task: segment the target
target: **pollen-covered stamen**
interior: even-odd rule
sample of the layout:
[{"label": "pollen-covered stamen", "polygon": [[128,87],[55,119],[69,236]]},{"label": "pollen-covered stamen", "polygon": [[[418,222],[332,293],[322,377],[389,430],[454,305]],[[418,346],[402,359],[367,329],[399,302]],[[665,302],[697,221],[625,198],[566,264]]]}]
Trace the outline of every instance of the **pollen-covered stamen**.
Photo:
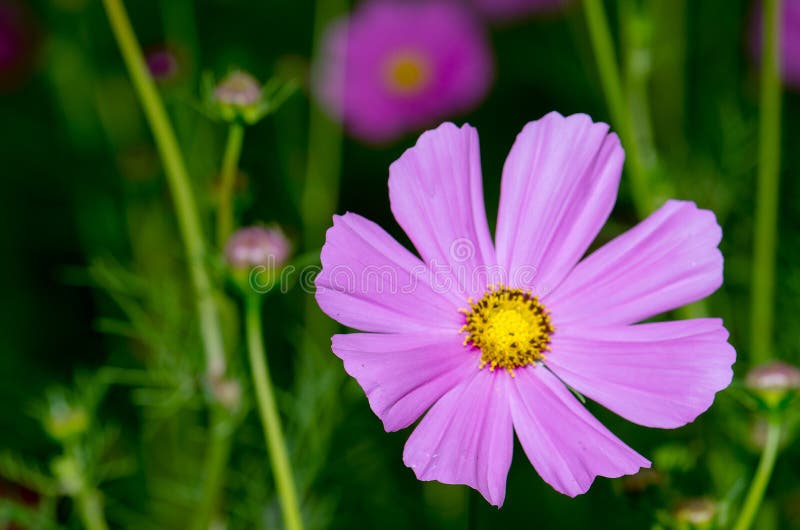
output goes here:
[{"label": "pollen-covered stamen", "polygon": [[488,365],[491,372],[498,367],[505,368],[513,377],[515,368],[532,364],[544,359],[544,352],[549,351],[550,337],[554,331],[548,310],[530,292],[498,285],[490,287],[481,299],[476,302],[470,299],[470,308],[461,310],[466,316],[466,323],[460,331],[467,333],[464,341],[464,345],[473,345],[481,350],[480,369]]},{"label": "pollen-covered stamen", "polygon": [[415,95],[422,91],[427,85],[431,76],[431,65],[429,60],[424,54],[411,50],[401,50],[391,55],[385,63],[384,79],[387,87],[391,92],[403,96]]}]

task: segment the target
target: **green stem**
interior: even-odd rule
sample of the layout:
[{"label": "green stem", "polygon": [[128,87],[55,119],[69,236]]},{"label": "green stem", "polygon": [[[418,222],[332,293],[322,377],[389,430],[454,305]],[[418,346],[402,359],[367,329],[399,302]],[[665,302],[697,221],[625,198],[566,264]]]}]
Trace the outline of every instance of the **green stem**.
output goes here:
[{"label": "green stem", "polygon": [[756,472],[733,530],[749,530],[757,514],[763,499],[765,491],[771,477],[778,452],[782,426],[780,420],[771,417],[768,424],[767,436],[763,452]]},{"label": "green stem", "polygon": [[249,358],[258,407],[267,447],[286,526],[288,530],[302,530],[303,526],[291,467],[273,391],[266,359],[263,337],[261,306],[261,296],[249,292],[246,296],[246,329]]},{"label": "green stem", "polygon": [[[120,0],[102,0],[122,55],[152,131],[162,162],[173,199],[179,226],[185,249],[188,267],[194,291],[200,329],[206,360],[206,377],[209,383],[222,378],[226,371],[226,358],[219,314],[206,264],[206,246],[188,172],[172,126],[168,118],[162,101],[147,68],[143,55],[124,6]],[[208,487],[204,493],[203,505],[215,506],[220,493],[226,460],[214,455],[227,454],[226,445],[230,443],[229,436],[223,436],[218,429],[212,429],[208,452],[206,475],[214,488]],[[205,529],[209,526],[209,511],[201,508],[198,513],[194,528]],[[223,410],[219,404],[212,404],[212,424],[216,414]]]},{"label": "green stem", "polygon": [[[331,218],[338,203],[343,139],[341,125],[330,119],[317,105],[312,102],[310,111],[308,153],[305,182],[300,202],[300,211],[304,226],[304,242],[307,251],[321,247],[325,231],[331,222]],[[347,9],[348,0],[317,0],[316,4],[314,26],[314,52],[320,45],[320,40],[329,21]]]},{"label": "green stem", "polygon": [[87,530],[107,530],[108,526],[105,518],[101,494],[96,489],[88,488],[76,495],[76,500],[81,520]]},{"label": "green stem", "polygon": [[235,427],[233,419],[227,410],[220,405],[214,405],[211,412],[211,442],[208,447],[204,463],[202,499],[198,506],[198,511],[194,520],[194,530],[208,530],[215,514],[219,508],[219,498],[224,482],[225,469],[229,460],[233,439],[232,433]]},{"label": "green stem", "polygon": [[219,192],[219,199],[217,225],[217,246],[222,249],[233,230],[234,222],[233,204],[234,200],[234,189],[244,137],[244,125],[234,121],[230,126],[221,169],[221,180]]},{"label": "green stem", "polygon": [[651,213],[652,207],[648,191],[648,178],[641,158],[640,147],[635,137],[632,118],[625,100],[622,82],[607,17],[601,0],[583,0],[586,21],[603,91],[611,118],[627,152],[628,167],[631,179],[631,191],[633,200],[640,218]]},{"label": "green stem", "polygon": [[780,158],[780,115],[781,109],[780,60],[780,24],[781,0],[763,0],[763,48],[761,80],[761,108],[759,130],[759,167],[757,181],[752,280],[751,331],[751,353],[753,362],[764,362],[773,356],[774,295],[775,281],[775,262],[777,231]]},{"label": "green stem", "polygon": [[218,377],[224,374],[226,362],[219,318],[209,276],[205,266],[206,248],[195,200],[190,185],[190,179],[176,137],[154,83],[150,75],[124,6],[120,0],[103,0],[110,23],[131,78],[156,141],[156,145],[163,163],[172,196],[187,257],[188,266],[195,294],[207,364],[208,376]]}]

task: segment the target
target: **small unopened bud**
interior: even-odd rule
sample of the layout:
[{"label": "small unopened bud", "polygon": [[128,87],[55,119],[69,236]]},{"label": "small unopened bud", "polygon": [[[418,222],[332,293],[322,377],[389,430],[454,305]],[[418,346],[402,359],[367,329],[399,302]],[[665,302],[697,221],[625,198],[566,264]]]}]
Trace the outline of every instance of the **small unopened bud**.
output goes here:
[{"label": "small unopened bud", "polygon": [[262,86],[253,76],[241,70],[237,70],[229,74],[220,82],[214,90],[214,99],[219,103],[225,105],[244,107],[256,105],[260,102],[262,95]]},{"label": "small unopened bud", "polygon": [[713,522],[717,511],[717,504],[712,500],[705,498],[697,498],[684,500],[676,506],[673,512],[673,516],[676,521],[680,523],[689,524],[690,528],[703,529],[711,528]]},{"label": "small unopened bud", "polygon": [[247,269],[258,266],[264,266],[272,268],[280,268],[290,256],[291,246],[289,241],[280,228],[274,227],[251,226],[236,231],[229,239],[225,249],[225,253],[228,263],[235,269]]},{"label": "small unopened bud", "polygon": [[167,47],[161,47],[152,49],[146,56],[146,62],[149,70],[152,76],[156,81],[165,83],[173,80],[179,76],[180,72],[180,62],[176,53],[171,49]]},{"label": "small unopened bud", "polygon": [[48,434],[55,440],[62,442],[72,439],[86,432],[89,426],[89,418],[88,414],[84,408],[74,406],[61,399],[57,398],[52,398],[44,421],[44,427]]},{"label": "small unopened bud", "polygon": [[792,365],[778,361],[774,361],[756,367],[750,370],[745,379],[745,385],[768,408],[777,408],[788,403],[800,389],[800,370]]},{"label": "small unopened bud", "polygon": [[216,398],[226,409],[233,411],[238,409],[241,402],[242,392],[241,386],[238,381],[231,379],[223,379],[216,381],[213,385],[213,391]]},{"label": "small unopened bud", "polygon": [[800,389],[800,371],[795,367],[783,362],[775,361],[757,367],[753,369],[747,374],[746,383],[749,388],[757,390],[785,390]]}]

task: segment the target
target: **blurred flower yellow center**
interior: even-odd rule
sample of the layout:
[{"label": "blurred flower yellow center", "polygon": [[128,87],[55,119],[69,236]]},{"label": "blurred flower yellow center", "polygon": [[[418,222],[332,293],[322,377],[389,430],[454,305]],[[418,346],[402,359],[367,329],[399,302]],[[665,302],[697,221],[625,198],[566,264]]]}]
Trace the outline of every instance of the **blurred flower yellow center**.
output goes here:
[{"label": "blurred flower yellow center", "polygon": [[390,91],[402,95],[412,95],[421,92],[425,87],[430,79],[431,70],[429,61],[424,55],[414,51],[404,51],[393,54],[386,63],[386,68],[384,78],[386,84]]},{"label": "blurred flower yellow center", "polygon": [[500,286],[491,286],[482,298],[476,302],[469,300],[470,308],[461,310],[466,316],[466,323],[460,331],[467,333],[464,344],[475,346],[481,350],[480,369],[488,366],[492,372],[498,367],[505,368],[513,377],[515,368],[533,364],[544,359],[544,352],[549,351],[550,337],[554,331],[549,313],[539,300],[528,291]]}]

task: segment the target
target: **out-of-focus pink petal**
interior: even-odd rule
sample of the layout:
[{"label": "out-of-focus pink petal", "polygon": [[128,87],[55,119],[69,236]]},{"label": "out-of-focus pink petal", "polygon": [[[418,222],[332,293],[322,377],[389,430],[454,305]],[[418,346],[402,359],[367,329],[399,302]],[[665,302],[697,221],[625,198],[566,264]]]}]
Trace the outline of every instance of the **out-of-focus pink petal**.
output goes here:
[{"label": "out-of-focus pink petal", "polygon": [[355,378],[364,390],[374,413],[382,420],[387,431],[394,431],[408,426],[418,419],[427,409],[443,395],[465,380],[477,370],[479,356],[464,348],[461,343],[461,338],[455,331],[438,333],[388,334],[363,333],[335,335],[332,340],[332,351],[344,361],[344,367],[348,374]]},{"label": "out-of-focus pink petal", "polygon": [[[781,29],[781,72],[783,80],[786,84],[796,89],[800,88],[800,1],[794,0],[784,0],[779,17]],[[749,37],[751,53],[756,62],[760,63],[763,50],[763,1],[753,2]]]},{"label": "out-of-focus pink petal", "polygon": [[458,330],[463,322],[463,315],[458,313],[459,304],[447,299],[451,294],[435,290],[429,282],[427,269],[423,263],[376,224],[356,214],[348,213],[343,216],[334,216],[334,225],[328,231],[321,255],[323,269],[315,279],[317,303],[328,315],[342,324],[364,331],[385,332],[404,332],[433,330]]},{"label": "out-of-focus pink petal", "polygon": [[516,377],[509,381],[510,408],[515,431],[529,459],[541,477],[558,491],[572,497],[586,492],[597,475],[612,478],[634,473],[642,467],[650,467],[650,462],[634,451],[610,432],[587,411],[561,382],[543,366],[516,369]]},{"label": "out-of-focus pink petal", "polygon": [[564,382],[628,420],[650,427],[675,428],[690,422],[710,407],[717,392],[727,387],[732,379],[732,366],[736,355],[732,346],[727,343],[728,333],[721,320],[708,318],[692,320],[654,323],[626,326],[562,329],[552,338],[552,351],[547,357],[547,364]]},{"label": "out-of-focus pink petal", "polygon": [[444,395],[430,410],[411,435],[405,447],[403,459],[405,464],[413,470],[419,480],[435,480],[448,484],[465,484],[478,490],[492,505],[501,506],[505,496],[506,480],[513,453],[513,432],[507,394],[506,381],[509,377],[505,371],[492,371],[475,369],[474,376]]},{"label": "out-of-focus pink petal", "polygon": [[495,265],[494,251],[488,227],[484,205],[478,132],[468,124],[458,128],[451,123],[444,123],[436,129],[423,133],[415,146],[407,150],[390,168],[389,190],[393,214],[443,287],[449,284],[466,298],[470,296],[480,297],[491,280],[487,278],[489,266]]},{"label": "out-of-focus pink petal", "polygon": [[597,250],[577,265],[555,292],[545,298],[545,304],[551,312],[556,329],[568,323],[578,322],[589,326],[633,323],[701,299],[714,292],[722,283],[723,258],[717,247],[721,239],[721,230],[712,211],[698,209],[695,203],[671,200],[636,226]]},{"label": "out-of-focus pink petal", "polygon": [[[312,69],[312,90],[325,108],[343,122],[349,132],[363,140],[372,143],[384,143],[410,131],[430,126],[440,121],[473,108],[485,97],[494,79],[494,62],[486,31],[468,7],[457,2],[407,2],[387,0],[376,0],[361,3],[347,18],[331,25],[325,33],[319,55]],[[424,81],[414,90],[397,92],[386,80],[392,61],[399,54],[410,54],[422,60],[425,66]]]},{"label": "out-of-focus pink petal", "polygon": [[556,288],[587,250],[607,219],[614,205],[624,158],[624,154],[617,136],[608,132],[608,124],[593,123],[590,117],[581,114],[565,117],[553,111],[537,121],[529,123],[518,136],[504,166],[496,235],[497,257],[499,265],[508,273],[507,283],[514,287],[530,289],[536,294],[544,295]]}]

